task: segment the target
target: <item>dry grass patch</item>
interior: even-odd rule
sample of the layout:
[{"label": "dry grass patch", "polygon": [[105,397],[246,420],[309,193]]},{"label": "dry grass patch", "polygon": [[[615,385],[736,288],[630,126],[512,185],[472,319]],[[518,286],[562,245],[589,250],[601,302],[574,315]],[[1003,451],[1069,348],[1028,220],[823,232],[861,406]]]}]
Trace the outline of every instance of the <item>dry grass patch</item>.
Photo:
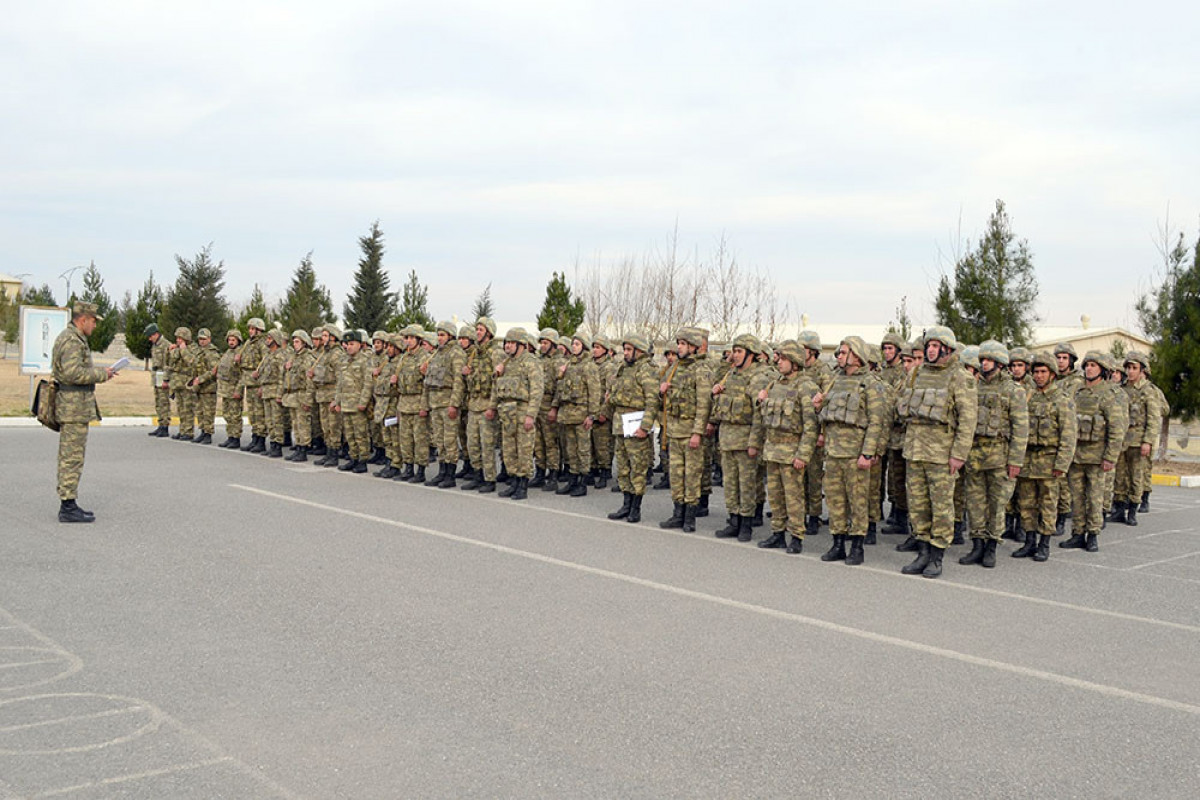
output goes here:
[{"label": "dry grass patch", "polygon": [[[148,373],[140,370],[126,369],[114,379],[96,387],[97,398],[102,416],[152,416],[154,412],[153,391]],[[14,357],[0,360],[0,416],[28,416],[30,400],[30,377],[19,373],[19,361]]]}]

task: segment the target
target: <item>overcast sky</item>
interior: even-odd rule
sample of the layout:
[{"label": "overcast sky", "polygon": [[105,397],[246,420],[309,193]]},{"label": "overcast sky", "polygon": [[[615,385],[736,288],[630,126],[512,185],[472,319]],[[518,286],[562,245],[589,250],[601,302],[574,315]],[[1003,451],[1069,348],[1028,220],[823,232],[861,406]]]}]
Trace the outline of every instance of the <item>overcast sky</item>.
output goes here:
[{"label": "overcast sky", "polygon": [[1045,323],[1137,326],[1130,302],[1154,275],[1156,230],[1167,218],[1194,243],[1200,214],[1200,4],[1185,2],[615,2],[251,2],[0,2],[0,270],[66,294],[60,272],[95,260],[115,301],[154,272],[161,283],[175,280],[174,253],[190,257],[209,242],[227,269],[227,299],[243,303],[257,281],[269,297],[281,297],[299,260],[309,251],[340,312],[360,253],[356,242],[377,218],[387,238],[386,266],[397,290],[411,268],[429,285],[433,316],[468,315],[472,301],[490,280],[500,320],[532,319],[551,271],[661,249],[677,221],[681,244],[705,253],[724,232],[743,265],[768,269],[795,308],[815,322],[886,321],[905,294],[918,321],[930,319],[933,287],[959,237],[976,239],[998,197],[1034,253]]}]

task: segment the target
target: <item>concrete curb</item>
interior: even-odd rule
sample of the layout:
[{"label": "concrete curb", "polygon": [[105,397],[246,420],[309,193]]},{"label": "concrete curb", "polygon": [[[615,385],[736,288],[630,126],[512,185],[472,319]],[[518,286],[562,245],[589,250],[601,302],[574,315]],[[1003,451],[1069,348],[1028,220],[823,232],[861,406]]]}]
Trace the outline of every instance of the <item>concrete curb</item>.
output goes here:
[{"label": "concrete curb", "polygon": [[1200,488],[1200,475],[1184,476],[1153,474],[1150,481],[1155,485],[1179,487],[1186,488]]}]

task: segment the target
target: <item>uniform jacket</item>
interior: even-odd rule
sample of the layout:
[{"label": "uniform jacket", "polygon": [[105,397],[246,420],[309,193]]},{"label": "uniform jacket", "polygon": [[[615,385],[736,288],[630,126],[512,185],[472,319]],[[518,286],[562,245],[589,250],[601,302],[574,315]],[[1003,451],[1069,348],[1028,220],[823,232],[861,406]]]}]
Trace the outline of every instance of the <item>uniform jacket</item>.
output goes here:
[{"label": "uniform jacket", "polygon": [[424,392],[424,376],[421,371],[421,367],[426,361],[427,355],[419,347],[412,351],[406,351],[398,356],[395,369],[398,380],[397,385],[397,409],[400,414],[415,414],[428,409]]},{"label": "uniform jacket", "polygon": [[241,394],[241,371],[239,366],[234,360],[239,350],[231,347],[221,354],[217,364],[217,391],[223,397],[231,397]]},{"label": "uniform jacket", "polygon": [[1153,444],[1158,436],[1161,426],[1163,409],[1150,381],[1144,377],[1135,384],[1126,381],[1125,388],[1129,402],[1129,424],[1124,443],[1125,447],[1137,447],[1143,444]]},{"label": "uniform jacket", "polygon": [[874,457],[880,453],[890,419],[885,408],[886,394],[882,382],[866,368],[861,368],[852,375],[840,370],[833,373],[834,379],[828,390],[824,392],[819,412],[819,418],[825,437],[825,451],[828,456],[838,458]]},{"label": "uniform jacket", "polygon": [[664,380],[669,386],[663,398],[663,425],[666,438],[689,438],[694,435],[704,436],[710,415],[712,396],[711,372],[701,366],[696,356],[677,359],[675,364],[667,367]]},{"label": "uniform jacket", "polygon": [[254,374],[267,354],[265,335],[261,333],[257,333],[242,344],[240,351],[241,359],[242,385],[256,387],[261,384],[261,375],[255,376]]},{"label": "uniform jacket", "polygon": [[451,405],[456,378],[461,378],[461,370],[466,360],[466,354],[456,339],[452,338],[445,344],[439,347],[428,361],[424,378],[425,403],[427,408],[443,408]]},{"label": "uniform jacket", "polygon": [[1077,426],[1077,442],[1073,463],[1099,465],[1104,461],[1116,464],[1122,451],[1128,426],[1128,405],[1123,396],[1124,392],[1114,391],[1110,382],[1102,380],[1092,387],[1084,383],[1075,394],[1075,406]]},{"label": "uniform jacket", "polygon": [[974,470],[990,470],[1008,467],[1023,467],[1029,432],[1029,420],[1026,395],[1023,389],[1003,374],[1000,369],[990,377],[981,377],[977,383],[978,413],[973,444],[966,466]]},{"label": "uniform jacket", "polygon": [[588,416],[596,418],[599,414],[603,398],[600,380],[599,370],[590,354],[586,351],[577,356],[573,355],[566,359],[560,367],[560,373],[555,383],[555,391],[551,406],[558,409],[556,419],[559,424],[574,425],[582,424]]},{"label": "uniform jacket", "polygon": [[1074,457],[1077,440],[1077,424],[1074,400],[1069,393],[1061,390],[1056,381],[1052,381],[1042,390],[1035,390],[1028,402],[1030,431],[1025,464],[1021,474],[1021,478],[1046,479],[1053,477],[1053,471],[1067,472]]},{"label": "uniform jacket", "polygon": [[[161,371],[166,372],[169,350],[169,343],[165,336],[160,333],[157,341],[152,344],[151,348],[150,359],[152,372],[157,372]],[[152,373],[151,377],[152,383],[155,377]]]},{"label": "uniform jacket", "polygon": [[492,401],[492,408],[499,408],[501,404],[515,404],[520,417],[537,417],[544,393],[545,362],[551,360],[525,352],[518,356],[504,360],[504,374],[496,377],[493,384]]},{"label": "uniform jacket", "polygon": [[607,398],[607,405],[611,409],[612,431],[615,436],[624,436],[621,414],[643,412],[643,418],[639,427],[648,434],[652,431],[657,418],[660,404],[658,370],[649,356],[643,354],[631,364],[624,361],[617,367]]},{"label": "uniform jacket", "polygon": [[217,348],[211,342],[206,346],[195,344],[195,358],[193,368],[193,377],[198,380],[197,391],[201,394],[215,394],[217,390],[217,381],[215,373],[220,361],[221,355]]},{"label": "uniform jacket", "polygon": [[343,412],[357,412],[360,406],[366,408],[370,402],[373,387],[371,373],[370,358],[361,351],[353,356],[347,355],[344,369],[339,374],[335,401]]},{"label": "uniform jacket", "polygon": [[52,379],[58,383],[56,409],[59,423],[85,423],[101,419],[94,393],[94,385],[108,380],[106,370],[94,366],[90,349],[82,332],[71,322],[56,339],[52,352]]},{"label": "uniform jacket", "polygon": [[818,389],[801,371],[789,374],[776,376],[766,387],[766,398],[757,405],[751,438],[753,446],[760,450],[765,462],[791,465],[795,458],[810,463],[815,451],[819,428],[816,412],[811,402]]},{"label": "uniform jacket", "polygon": [[901,391],[897,400],[897,412],[907,423],[904,452],[905,458],[911,461],[934,463],[948,463],[951,457],[966,462],[969,456],[974,437],[978,413],[975,381],[960,365],[956,356],[941,364],[923,363],[915,372],[911,384]]},{"label": "uniform jacket", "polygon": [[721,451],[745,451],[753,445],[751,436],[759,394],[770,382],[772,377],[769,369],[759,362],[753,362],[740,369],[730,369],[723,378],[714,385],[721,385],[723,390],[711,398],[710,422],[721,425],[718,441]]},{"label": "uniform jacket", "polygon": [[460,374],[461,379],[459,384],[462,397],[454,396],[451,404],[460,407],[465,403],[469,412],[483,412],[492,406],[492,390],[495,377],[495,366],[499,361],[493,343],[481,346],[477,344],[471,346],[466,355],[463,367],[469,368],[470,374],[464,376]]}]

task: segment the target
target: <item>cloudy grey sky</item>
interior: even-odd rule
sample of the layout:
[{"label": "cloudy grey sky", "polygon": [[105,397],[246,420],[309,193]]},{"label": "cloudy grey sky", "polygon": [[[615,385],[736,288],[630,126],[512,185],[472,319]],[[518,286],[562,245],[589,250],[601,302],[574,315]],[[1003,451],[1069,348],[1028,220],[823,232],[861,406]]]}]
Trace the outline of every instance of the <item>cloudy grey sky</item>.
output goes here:
[{"label": "cloudy grey sky", "polygon": [[534,317],[551,271],[660,249],[678,220],[680,243],[705,253],[724,232],[743,264],[769,269],[797,310],[820,322],[886,321],[903,294],[918,320],[929,318],[932,289],[959,235],[976,237],[999,197],[1036,257],[1044,322],[1136,325],[1130,300],[1147,285],[1157,260],[1154,232],[1167,216],[1194,242],[1200,217],[1200,62],[1195,43],[1200,6],[1187,2],[660,2],[307,2],[0,2],[0,270],[65,291],[60,272],[95,259],[114,298],[141,285],[151,268],[163,283],[175,280],[174,254],[192,255],[210,241],[227,268],[227,297],[237,305],[258,281],[269,296],[282,296],[299,259],[309,250],[340,311],[359,255],[357,240],[377,218],[386,235],[393,289],[415,268],[428,285],[433,315],[463,314],[490,280],[501,320]]}]

